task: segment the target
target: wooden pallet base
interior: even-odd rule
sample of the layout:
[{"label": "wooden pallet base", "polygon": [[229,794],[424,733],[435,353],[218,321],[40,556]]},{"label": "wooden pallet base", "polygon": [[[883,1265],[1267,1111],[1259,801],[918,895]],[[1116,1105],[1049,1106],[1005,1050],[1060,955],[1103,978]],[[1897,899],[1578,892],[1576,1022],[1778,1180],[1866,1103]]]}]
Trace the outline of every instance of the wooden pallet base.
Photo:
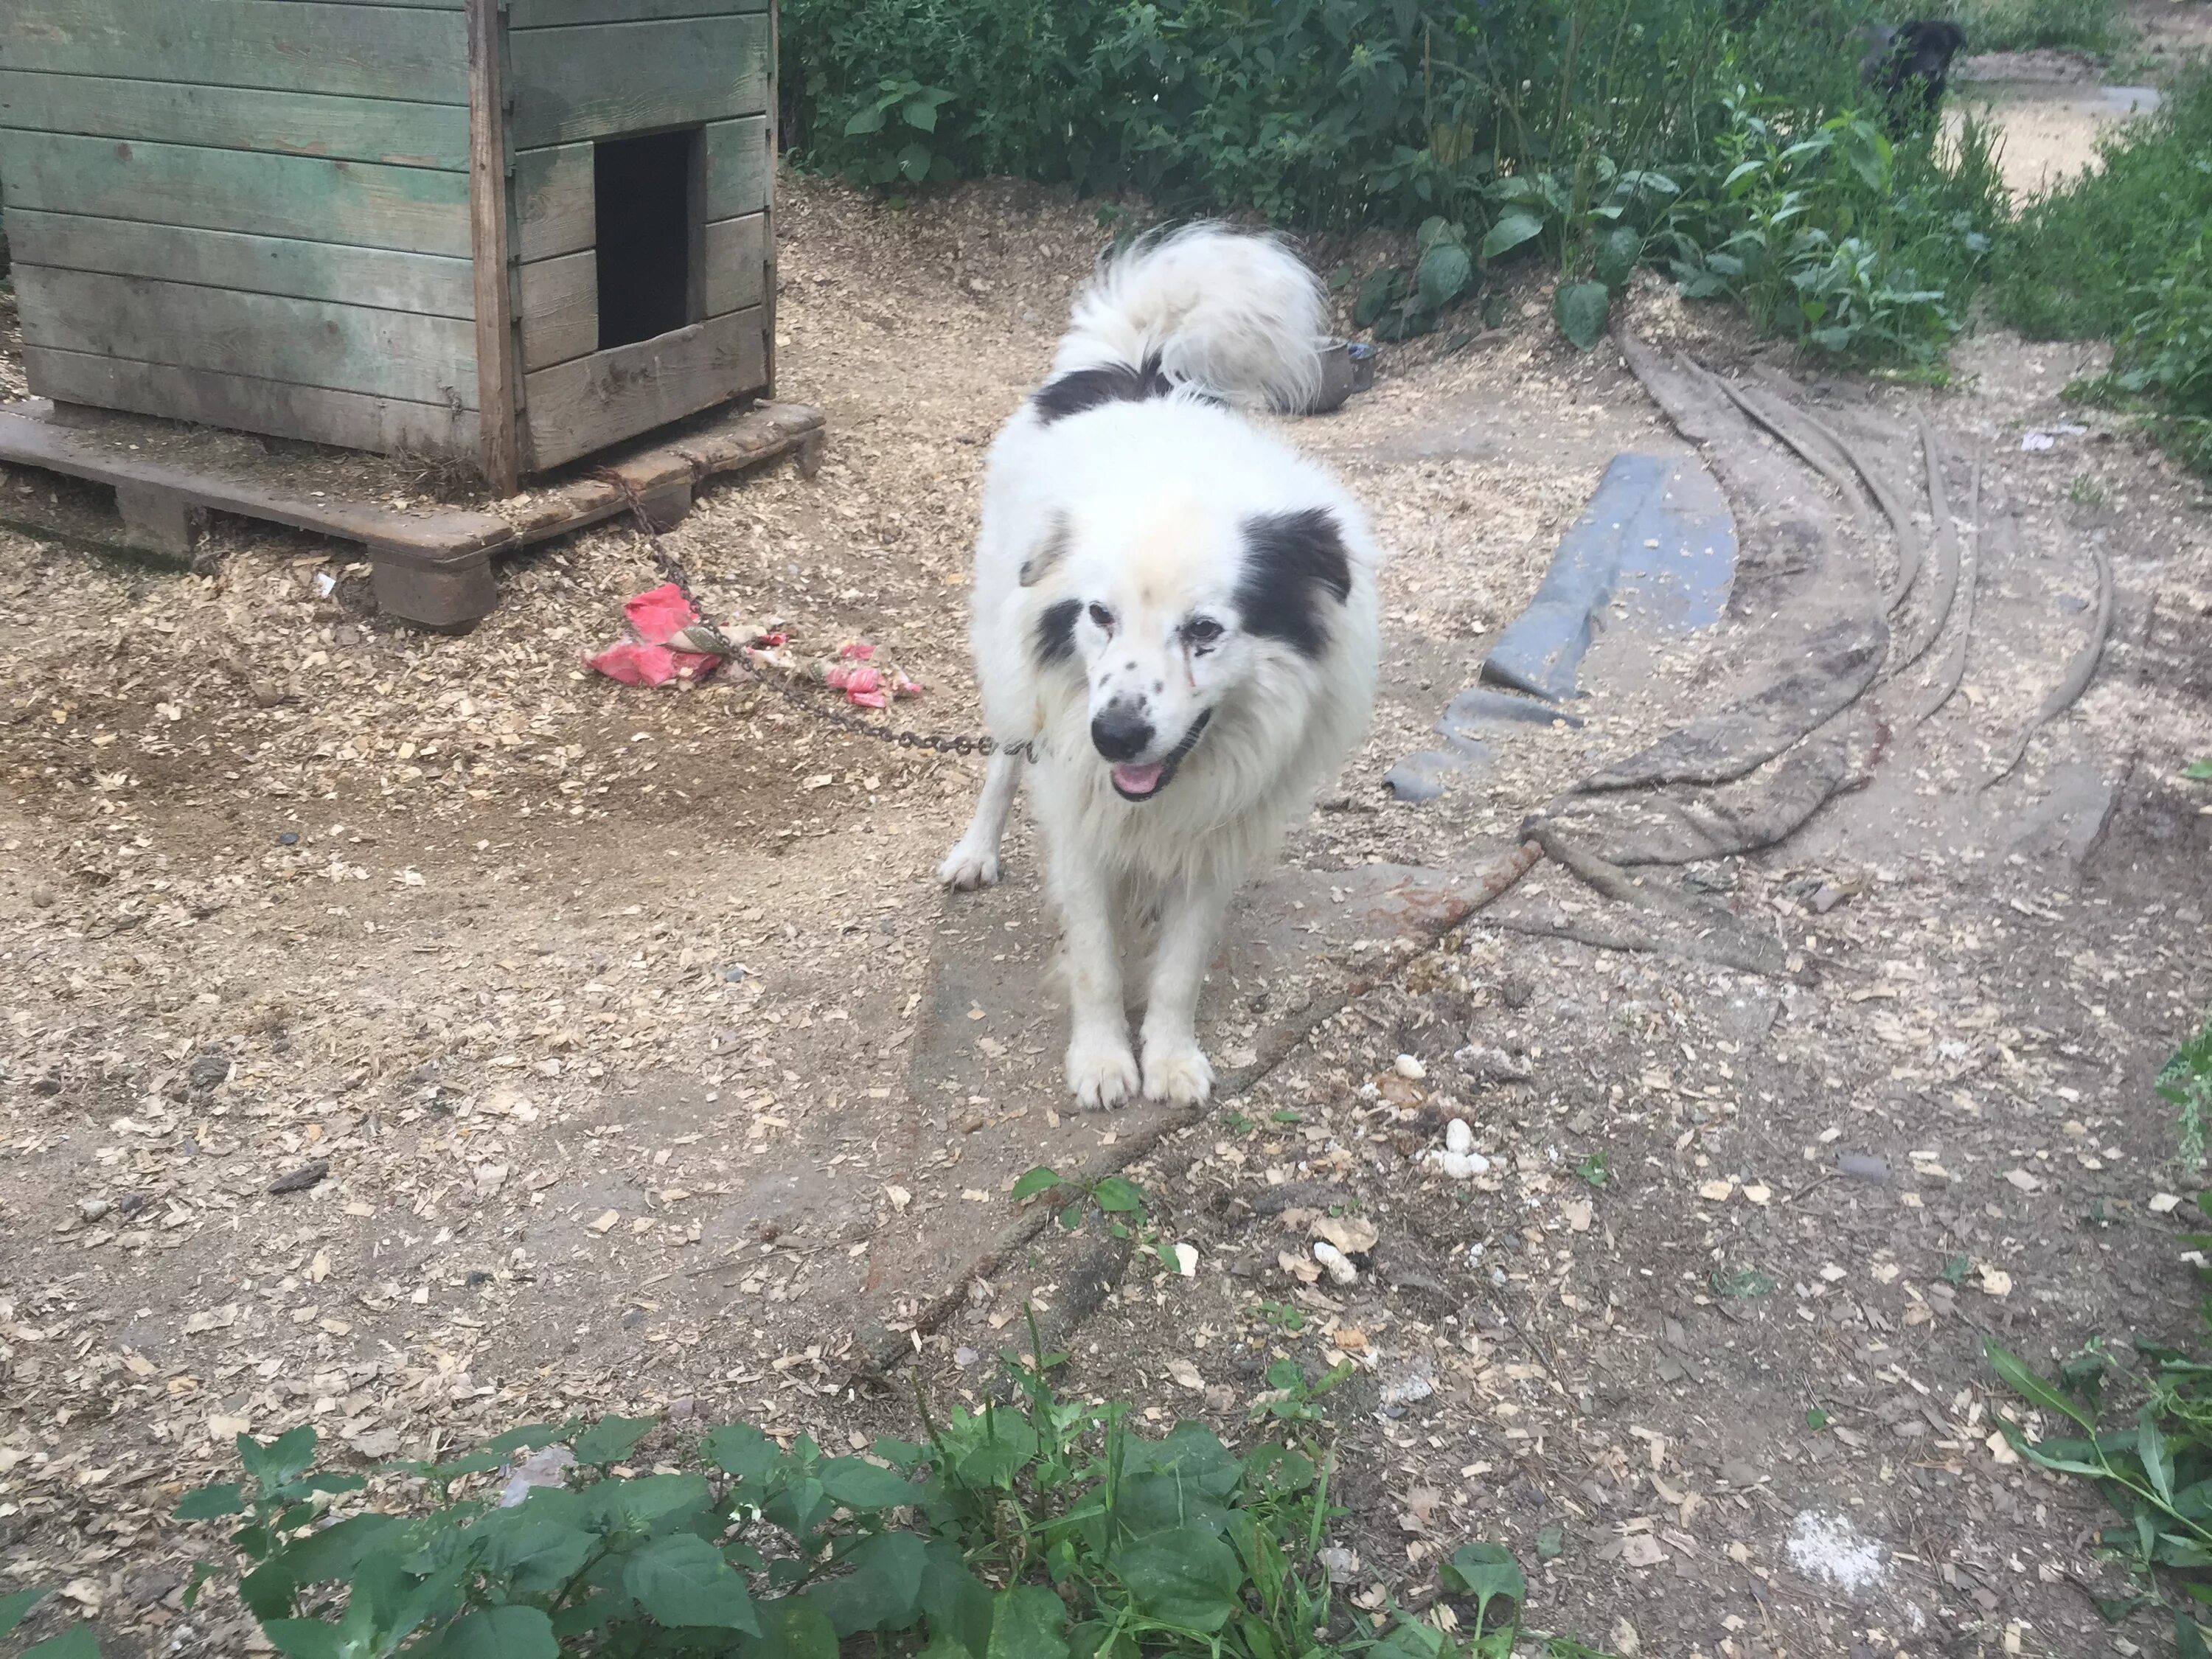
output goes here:
[{"label": "wooden pallet base", "polygon": [[[823,416],[811,407],[772,403],[705,415],[536,481],[531,491],[487,507],[398,508],[335,488],[319,491],[302,487],[299,468],[279,487],[208,453],[149,455],[131,437],[146,430],[147,422],[32,398],[0,405],[0,462],[33,467],[112,488],[118,513],[109,535],[87,535],[82,515],[50,527],[70,539],[104,541],[125,550],[191,561],[211,510],[237,514],[359,544],[371,563],[375,598],[388,614],[435,629],[466,629],[491,611],[497,601],[491,557],[635,511],[665,530],[688,513],[697,489],[711,477],[792,454],[807,477],[818,471],[825,440]],[[34,507],[8,512],[34,532],[44,526]]]}]

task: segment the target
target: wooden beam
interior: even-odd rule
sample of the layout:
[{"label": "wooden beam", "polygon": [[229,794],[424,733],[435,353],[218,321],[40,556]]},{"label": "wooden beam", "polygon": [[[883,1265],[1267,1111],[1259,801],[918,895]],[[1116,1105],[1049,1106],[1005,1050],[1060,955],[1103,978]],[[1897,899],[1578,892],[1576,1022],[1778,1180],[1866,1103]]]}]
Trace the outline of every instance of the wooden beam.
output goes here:
[{"label": "wooden beam", "polygon": [[520,464],[517,417],[516,347],[511,281],[505,64],[506,32],[501,0],[466,0],[471,129],[470,198],[472,231],[481,468],[495,495],[512,495],[519,487]]},{"label": "wooden beam", "polygon": [[765,112],[767,106],[769,19],[756,13],[527,30],[512,39],[513,137],[518,149],[611,137]]},{"label": "wooden beam", "polygon": [[[766,189],[763,199],[763,244],[764,261],[764,291],[762,301],[763,366],[762,398],[774,399],[776,383],[776,321],[778,296],[776,222],[775,186],[780,155],[781,110],[780,95],[780,0],[769,0],[767,63],[766,131],[764,140]],[[821,444],[817,438],[805,453],[815,459],[804,469],[810,478],[817,466]]]},{"label": "wooden beam", "polygon": [[9,212],[9,236],[17,264],[133,276],[459,319],[473,317],[471,264],[460,257],[420,254],[16,208]]},{"label": "wooden beam", "polygon": [[303,156],[0,128],[0,170],[10,212],[27,209],[461,258],[470,254],[466,179],[459,173]]},{"label": "wooden beam", "polygon": [[0,68],[70,75],[450,104],[462,104],[460,19],[448,9],[338,3],[325,0],[198,0],[149,4],[148,0],[9,0],[0,36]]},{"label": "wooden beam", "polygon": [[137,362],[27,345],[22,351],[28,380],[38,392],[54,399],[371,452],[411,452],[472,460],[478,452],[477,410],[440,404],[422,404],[201,369]]},{"label": "wooden beam", "polygon": [[760,391],[765,383],[761,308],[756,307],[711,319],[646,341],[608,349],[527,375],[527,418],[533,469],[543,470],[657,428],[721,402]]},{"label": "wooden beam", "polygon": [[173,82],[0,70],[0,127],[290,155],[459,172],[467,167],[467,112],[463,106]]},{"label": "wooden beam", "polygon": [[475,401],[471,323],[465,319],[142,277],[33,265],[18,261],[14,272],[24,344],[428,404],[467,406]]}]

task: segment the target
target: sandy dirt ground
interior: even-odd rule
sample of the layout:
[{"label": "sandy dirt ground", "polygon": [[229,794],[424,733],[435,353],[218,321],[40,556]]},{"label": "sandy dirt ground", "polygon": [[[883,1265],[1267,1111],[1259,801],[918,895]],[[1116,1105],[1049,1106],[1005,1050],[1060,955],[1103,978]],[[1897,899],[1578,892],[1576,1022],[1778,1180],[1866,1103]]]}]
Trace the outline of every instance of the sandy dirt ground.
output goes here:
[{"label": "sandy dirt ground", "polygon": [[[1867,760],[1861,787],[1765,853],[1656,874],[1777,943],[1772,974],[1473,923],[1418,944],[1376,896],[1480,867],[1553,789],[1709,703],[1762,618],[1742,609],[1695,640],[1603,639],[1580,726],[1503,732],[1487,766],[1419,808],[1380,788],[1527,599],[1614,453],[1685,448],[1610,349],[1582,358],[1553,339],[1533,293],[1465,348],[1387,352],[1375,392],[1288,433],[1347,477],[1390,545],[1384,685],[1373,733],[1240,923],[1208,996],[1207,1041],[1249,1088],[1135,1165],[1161,1235],[1197,1252],[1188,1278],[1139,1259],[1076,1334],[1068,1387],[1240,1435],[1272,1358],[1356,1370],[1328,1401],[1363,1606],[1433,1595],[1436,1560],[1468,1537],[1509,1542],[1533,1572],[1531,1622],[1632,1655],[2127,1653],[2095,1619],[2094,1508],[2002,1450],[1985,1334],[2045,1364],[2095,1335],[2187,1334],[2195,1293],[2166,1194],[2191,1191],[2148,1079],[2211,997],[2212,799],[2178,775],[2212,744],[2212,524],[2204,495],[2118,423],[2070,416],[2058,398],[2085,353],[1977,337],[1946,392],[1814,380],[1820,406],[1870,434],[1918,416],[1942,434],[1960,521],[1979,463],[1983,620],[1959,699]],[[1076,1255],[1042,1246],[969,1276],[975,1243],[1010,1224],[1018,1174],[1104,1155],[1146,1120],[1066,1110],[1033,847],[1018,827],[1004,889],[948,899],[930,874],[963,819],[979,769],[845,735],[750,684],[649,695],[587,677],[579,664],[659,571],[635,531],[605,527],[501,567],[500,609],[464,638],[415,634],[376,616],[343,550],[226,523],[210,575],[143,568],[0,532],[0,1585],[61,1583],[120,1652],[228,1655],[259,1641],[233,1598],[179,1605],[197,1536],[167,1514],[234,1435],[313,1421],[352,1463],[462,1446],[518,1420],[616,1410],[807,1431],[836,1449],[912,1429],[910,1395],[854,1370],[887,1332],[937,1395],[975,1397],[1025,1303],[1064,1307]],[[827,410],[834,436],[818,480],[775,471],[713,491],[665,543],[720,613],[788,625],[808,649],[873,639],[929,688],[897,725],[968,730],[964,574],[983,445],[1039,370],[1102,234],[1091,204],[996,185],[903,210],[786,179],[781,392]],[[2002,785],[1982,783],[2086,629],[2095,547],[2118,574],[2116,636],[2097,681]],[[1727,321],[1644,290],[1630,316],[1729,365],[1753,355]],[[1606,902],[1546,867],[1515,898],[1522,920],[1603,930]],[[1310,1282],[1311,1237],[1346,1218],[1375,1230],[1356,1283]],[[1489,1170],[1452,1182],[1414,1161],[1464,1115]]]}]

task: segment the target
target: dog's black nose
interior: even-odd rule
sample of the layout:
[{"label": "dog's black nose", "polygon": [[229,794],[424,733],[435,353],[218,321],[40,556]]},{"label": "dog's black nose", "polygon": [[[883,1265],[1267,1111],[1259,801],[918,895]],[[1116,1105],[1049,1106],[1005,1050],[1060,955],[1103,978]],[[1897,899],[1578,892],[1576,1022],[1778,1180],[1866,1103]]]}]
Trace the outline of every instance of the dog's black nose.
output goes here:
[{"label": "dog's black nose", "polygon": [[1142,713],[1115,702],[1092,720],[1091,730],[1093,744],[1103,757],[1114,762],[1127,762],[1137,757],[1152,742],[1155,730]]}]

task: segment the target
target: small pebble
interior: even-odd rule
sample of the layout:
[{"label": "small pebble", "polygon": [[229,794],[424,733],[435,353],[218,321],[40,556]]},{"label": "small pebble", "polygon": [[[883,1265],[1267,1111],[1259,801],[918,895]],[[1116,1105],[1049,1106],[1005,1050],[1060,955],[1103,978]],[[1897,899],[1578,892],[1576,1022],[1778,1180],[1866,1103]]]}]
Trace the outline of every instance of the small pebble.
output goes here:
[{"label": "small pebble", "polygon": [[1474,1151],[1474,1141],[1471,1129],[1464,1119],[1454,1118],[1448,1121],[1445,1130],[1445,1146],[1447,1152],[1463,1156]]},{"label": "small pebble", "polygon": [[109,1213],[112,1206],[107,1199],[99,1197],[88,1197],[78,1200],[76,1207],[81,1218],[88,1223],[98,1221]]},{"label": "small pebble", "polygon": [[1422,1061],[1412,1054],[1401,1053],[1395,1060],[1394,1068],[1398,1075],[1410,1080],[1419,1081],[1426,1078],[1426,1070]]}]

